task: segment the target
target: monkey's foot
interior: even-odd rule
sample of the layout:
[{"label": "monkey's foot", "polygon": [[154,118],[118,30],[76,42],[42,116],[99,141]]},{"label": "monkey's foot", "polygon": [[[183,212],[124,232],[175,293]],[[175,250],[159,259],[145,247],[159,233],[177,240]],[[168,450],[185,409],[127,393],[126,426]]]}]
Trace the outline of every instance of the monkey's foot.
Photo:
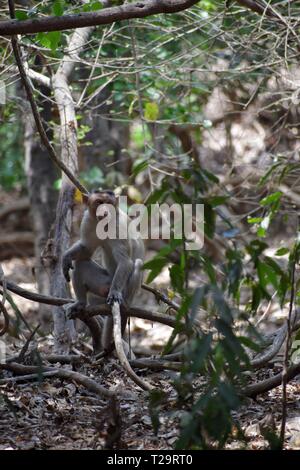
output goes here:
[{"label": "monkey's foot", "polygon": [[[134,360],[137,358],[136,357],[133,351],[128,344],[123,338],[122,341],[124,352],[128,360]],[[112,354],[116,357],[117,357],[117,353],[116,353],[114,344],[112,342],[109,347],[105,349],[104,349],[102,354],[105,356]]]},{"label": "monkey's foot", "polygon": [[78,317],[84,310],[86,307],[86,303],[78,301],[77,301],[73,303],[64,304],[63,308],[66,314],[67,319],[74,319]]},{"label": "monkey's foot", "polygon": [[121,292],[117,291],[110,291],[108,296],[107,297],[107,301],[106,299],[107,304],[111,305],[112,306],[116,301],[120,306],[123,302],[123,297]]}]

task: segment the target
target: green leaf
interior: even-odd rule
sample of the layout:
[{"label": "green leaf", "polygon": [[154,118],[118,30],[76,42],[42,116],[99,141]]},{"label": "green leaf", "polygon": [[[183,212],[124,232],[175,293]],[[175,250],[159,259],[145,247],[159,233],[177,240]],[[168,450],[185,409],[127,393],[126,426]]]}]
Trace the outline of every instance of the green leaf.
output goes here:
[{"label": "green leaf", "polygon": [[264,238],[266,235],[266,229],[262,228],[264,227],[259,227],[257,231],[257,236],[258,236],[262,238]]},{"label": "green leaf", "polygon": [[250,224],[255,224],[259,223],[264,219],[261,217],[252,217],[254,218],[249,217],[248,219],[247,217],[247,222]]},{"label": "green leaf", "polygon": [[212,338],[213,338],[212,333],[204,334],[203,337],[193,340],[190,345],[187,351],[187,355],[191,363],[190,368],[191,372],[198,373],[202,369],[204,365],[204,361],[205,361],[208,355],[211,350]]},{"label": "green leaf", "polygon": [[138,163],[133,165],[132,175],[135,176],[136,176],[143,171],[148,168],[148,162],[145,160],[143,160]]},{"label": "green leaf", "polygon": [[62,185],[62,179],[60,178],[56,180],[53,185],[54,189],[59,190],[61,189]]},{"label": "green leaf", "polygon": [[238,336],[239,341],[245,346],[255,351],[255,352],[259,352],[261,351],[261,347],[256,343],[248,337],[242,336]]},{"label": "green leaf", "polygon": [[273,285],[276,290],[277,290],[278,286],[278,282],[276,273],[272,267],[266,263],[263,262],[258,260],[257,265],[257,270],[261,286],[265,289],[269,284]]},{"label": "green leaf", "polygon": [[149,283],[153,281],[160,273],[164,267],[169,261],[165,258],[155,258],[144,264],[144,269],[150,269],[151,271],[148,276],[147,279],[147,283]]},{"label": "green leaf", "polygon": [[275,170],[280,166],[282,165],[282,162],[280,161],[271,166],[271,167],[267,172],[259,181],[258,185],[261,186],[266,182],[269,177],[273,172]]},{"label": "green leaf", "polygon": [[48,33],[50,41],[50,47],[53,52],[55,52],[59,45],[61,38],[61,32],[59,31],[54,31]]},{"label": "green leaf", "polygon": [[206,170],[202,168],[201,171],[201,172],[205,177],[208,180],[215,183],[219,183],[219,178],[215,175],[207,170]]},{"label": "green leaf", "polygon": [[15,15],[16,19],[19,20],[26,20],[28,18],[27,13],[26,11],[18,10],[16,10]]},{"label": "green leaf", "polygon": [[229,196],[214,196],[216,197],[209,198],[209,202],[212,207],[215,207],[223,204],[228,200]]},{"label": "green leaf", "polygon": [[85,12],[95,11],[99,10],[103,8],[103,4],[101,2],[97,1],[94,0],[94,1],[86,3],[83,5],[82,10]]},{"label": "green leaf", "polygon": [[95,11],[99,10],[103,8],[103,4],[99,1],[94,1],[93,3],[92,1],[91,7],[91,11]]},{"label": "green leaf", "polygon": [[251,312],[254,313],[256,312],[259,306],[263,295],[263,291],[262,290],[258,284],[254,284],[253,286],[252,284],[252,295],[251,308]]},{"label": "green leaf", "polygon": [[53,32],[42,33],[38,33],[37,35],[37,39],[40,43],[42,45],[47,48],[53,50],[51,51],[55,52],[59,44],[61,37],[61,32],[59,31],[51,31]]},{"label": "green leaf", "polygon": [[236,409],[239,405],[240,401],[233,386],[230,384],[221,381],[218,387],[218,391],[220,396],[224,401],[230,409]]},{"label": "green leaf", "polygon": [[204,208],[205,220],[204,227],[205,233],[208,237],[212,239],[214,235],[215,230],[216,216],[215,212],[210,204],[205,204]]},{"label": "green leaf", "polygon": [[63,0],[55,0],[52,7],[53,14],[56,16],[62,16],[64,12],[64,5],[65,1]]},{"label": "green leaf", "polygon": [[149,269],[162,268],[167,264],[168,260],[165,258],[160,257],[156,257],[151,260],[145,263],[144,265],[144,269]]},{"label": "green leaf", "polygon": [[215,323],[216,329],[217,327],[218,332],[224,335],[224,345],[226,344],[227,348],[228,346],[232,352],[236,354],[236,357],[239,357],[240,360],[245,360],[245,362],[247,362],[249,358],[248,357],[236,336],[234,334],[231,327],[229,326],[227,322],[222,319],[217,319]]},{"label": "green leaf", "polygon": [[182,240],[178,239],[171,239],[167,245],[160,249],[156,256],[157,257],[164,257],[175,251],[177,247],[181,245],[182,244]]},{"label": "green leaf", "polygon": [[184,274],[184,270],[178,265],[174,265],[169,269],[170,275],[171,283],[174,290],[181,293],[183,291],[185,278]]},{"label": "green leaf", "polygon": [[158,117],[159,113],[159,109],[158,105],[154,102],[148,102],[147,104],[146,102],[144,113],[144,118],[149,121],[156,121]]},{"label": "green leaf", "polygon": [[203,264],[203,268],[206,273],[208,276],[212,284],[216,284],[216,276],[215,269],[210,259],[206,256],[202,256],[201,259],[201,260]]},{"label": "green leaf", "polygon": [[265,206],[269,205],[275,202],[279,201],[282,195],[282,192],[278,191],[271,194],[264,198],[260,201],[260,205]]},{"label": "green leaf", "polygon": [[280,248],[275,252],[275,256],[283,256],[289,253],[289,249],[284,247]]},{"label": "green leaf", "polygon": [[160,188],[154,191],[150,196],[147,201],[147,206],[154,204],[158,202],[162,202],[167,196],[169,191],[170,191],[169,184],[166,180],[164,180]]}]

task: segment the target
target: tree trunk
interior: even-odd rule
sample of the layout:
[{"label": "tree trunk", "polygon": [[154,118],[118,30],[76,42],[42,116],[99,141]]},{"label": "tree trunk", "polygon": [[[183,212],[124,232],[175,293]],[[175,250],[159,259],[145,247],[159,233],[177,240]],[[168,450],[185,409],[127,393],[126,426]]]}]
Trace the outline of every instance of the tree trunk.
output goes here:
[{"label": "tree trunk", "polygon": [[[70,38],[67,52],[60,64],[52,80],[54,96],[58,109],[60,120],[60,132],[61,158],[65,165],[70,169],[73,174],[77,175],[78,171],[78,148],[76,115],[74,102],[68,82],[74,69],[79,54],[86,43],[93,28],[83,28],[74,31]],[[63,174],[62,179],[62,185],[56,213],[56,218],[53,249],[54,247],[54,251],[51,281],[51,292],[53,296],[63,297],[67,297],[68,289],[61,269],[62,261],[62,256],[69,246],[70,242],[75,188],[70,183],[67,177]],[[71,343],[76,337],[74,322],[66,319],[64,310],[60,307],[55,307],[53,311],[54,328],[55,348],[58,353],[67,353]]]}]

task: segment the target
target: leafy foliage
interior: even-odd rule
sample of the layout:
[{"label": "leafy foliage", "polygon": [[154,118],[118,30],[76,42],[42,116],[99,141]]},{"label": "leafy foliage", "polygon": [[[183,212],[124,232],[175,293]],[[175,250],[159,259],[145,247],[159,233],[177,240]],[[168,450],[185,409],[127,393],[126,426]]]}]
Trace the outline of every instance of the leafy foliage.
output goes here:
[{"label": "leafy foliage", "polygon": [[[177,448],[223,448],[231,438],[245,439],[233,414],[241,404],[241,391],[245,378],[243,371],[250,366],[250,354],[260,350],[261,337],[254,327],[258,314],[272,300],[282,308],[287,304],[291,290],[291,264],[298,257],[296,249],[276,238],[276,234],[287,227],[294,236],[297,228],[299,157],[298,143],[299,129],[297,30],[298,2],[269,2],[265,14],[261,16],[250,10],[245,11],[238,3],[204,0],[183,13],[157,16],[95,29],[72,78],[72,92],[81,114],[77,132],[81,146],[88,145],[87,136],[90,129],[83,119],[101,117],[105,123],[115,122],[130,127],[131,137],[125,157],[111,163],[113,169],[109,179],[106,166],[100,160],[99,167],[91,167],[79,175],[89,188],[109,182],[119,190],[126,188],[129,194],[145,194],[149,208],[156,210],[158,204],[204,204],[204,250],[187,251],[186,240],[177,239],[171,223],[171,237],[145,266],[148,271],[147,282],[156,281],[163,270],[169,275],[171,297],[179,298],[180,307],[177,313],[177,328],[165,346],[165,352],[172,351],[182,330],[180,320],[185,319],[187,338],[182,371],[174,383],[182,418]],[[22,148],[21,131],[16,121],[11,121],[8,104],[0,131],[1,142],[0,183],[9,188],[22,180]],[[48,32],[22,38],[25,48],[37,47],[47,67],[41,66],[43,73],[55,72],[72,32]],[[102,2],[70,2],[57,0],[53,2],[39,2],[33,7],[16,11],[17,20],[52,14],[56,16],[102,9]],[[164,395],[155,391],[150,398],[150,411],[155,431],[159,430],[159,412],[164,403]],[[112,152],[120,145],[108,123],[106,139],[112,142]],[[28,64],[35,70],[35,54],[28,54]],[[129,160],[129,172],[123,171]],[[123,4],[116,0],[113,5]]]}]

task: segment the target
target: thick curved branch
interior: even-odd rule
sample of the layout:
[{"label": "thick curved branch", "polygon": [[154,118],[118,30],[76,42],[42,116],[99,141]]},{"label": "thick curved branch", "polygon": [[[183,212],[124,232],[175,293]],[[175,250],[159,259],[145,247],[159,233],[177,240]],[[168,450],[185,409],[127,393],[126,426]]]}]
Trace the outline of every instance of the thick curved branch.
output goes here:
[{"label": "thick curved branch", "polygon": [[[75,301],[73,299],[54,297],[31,292],[20,287],[12,281],[6,280],[6,288],[10,291],[20,296],[29,300],[50,305],[61,306]],[[133,316],[155,322],[158,322],[166,325],[174,329],[176,325],[176,319],[168,315],[152,312],[137,308],[131,307],[130,312],[126,312],[129,316]],[[88,306],[85,311],[85,315],[92,317],[98,315],[111,315],[111,309],[107,304],[96,306]],[[0,279],[0,285],[4,285],[2,279]]]},{"label": "thick curved branch", "polygon": [[91,26],[110,24],[116,21],[137,18],[142,18],[153,15],[163,13],[175,13],[186,9],[196,4],[199,0],[150,0],[146,1],[139,1],[135,3],[109,8],[94,12],[86,12],[70,15],[57,17],[37,18],[22,21],[12,20],[0,22],[0,35],[5,36],[11,36],[19,34],[34,34],[39,32],[58,31]]},{"label": "thick curved branch", "polygon": [[[249,385],[243,389],[242,394],[248,397],[254,398],[258,395],[266,392],[282,384],[282,372],[272,377],[257,383]],[[292,366],[287,370],[287,382],[291,380],[300,373],[300,363]]]},{"label": "thick curved branch", "polygon": [[[50,305],[58,305],[58,306],[73,302],[73,299],[69,299],[49,296],[44,295],[32,292],[22,288],[13,282],[6,279],[6,289],[20,296],[29,300]],[[4,281],[0,278],[0,285],[4,285]]]},{"label": "thick curved branch", "polygon": [[[282,327],[277,330],[274,340],[270,347],[266,349],[260,354],[256,357],[250,361],[251,366],[256,369],[262,367],[274,357],[278,352],[282,346],[286,337],[287,331],[287,326],[285,323]],[[292,331],[296,331],[300,326],[300,312],[298,308],[293,316],[292,323]]]},{"label": "thick curved branch", "polygon": [[121,364],[129,377],[139,386],[144,390],[148,391],[152,390],[152,387],[138,376],[133,370],[130,365],[125,353],[124,350],[121,331],[121,318],[120,307],[119,302],[115,301],[112,306],[113,326],[113,334],[115,347],[118,358]]},{"label": "thick curved branch", "polygon": [[109,390],[102,386],[92,379],[80,373],[71,370],[56,368],[48,367],[32,366],[28,366],[16,363],[8,363],[4,364],[0,364],[0,370],[8,370],[21,375],[31,374],[35,374],[39,375],[44,372],[50,372],[53,376],[68,380],[72,380],[78,384],[83,386],[92,392],[104,397],[111,398],[117,394],[113,391]]},{"label": "thick curved branch", "polygon": [[273,14],[273,12],[266,5],[266,7],[262,5],[259,1],[251,0],[236,0],[238,4],[252,11],[261,15],[265,14],[269,16],[277,18],[277,16]]},{"label": "thick curved branch", "polygon": [[[172,328],[176,328],[177,324],[176,318],[168,315],[152,312],[142,309],[134,307],[130,307],[130,309],[126,311],[126,315],[133,317],[141,318],[147,320],[164,324]],[[87,306],[78,316],[76,311],[76,317],[84,320],[86,316],[87,317],[92,317],[98,315],[111,315],[111,306],[104,304],[97,306]],[[184,321],[180,324],[184,327]]]}]

